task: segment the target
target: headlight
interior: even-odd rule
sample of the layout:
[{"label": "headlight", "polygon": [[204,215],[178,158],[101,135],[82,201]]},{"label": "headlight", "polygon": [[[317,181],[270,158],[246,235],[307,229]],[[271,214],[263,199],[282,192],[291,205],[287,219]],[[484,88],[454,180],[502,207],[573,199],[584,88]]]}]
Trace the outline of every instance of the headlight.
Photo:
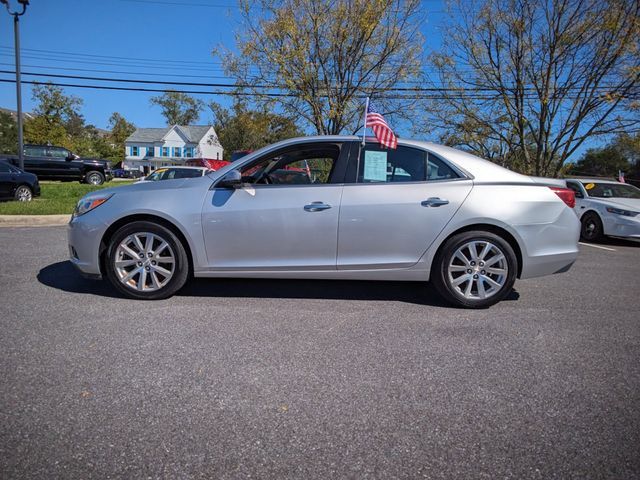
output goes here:
[{"label": "headlight", "polygon": [[72,216],[76,217],[80,216],[98,207],[103,204],[114,195],[112,194],[106,194],[104,195],[92,195],[88,197],[84,197],[78,201]]},{"label": "headlight", "polygon": [[610,213],[626,216],[631,217],[635,217],[639,212],[632,211],[611,207],[606,207],[606,211]]}]

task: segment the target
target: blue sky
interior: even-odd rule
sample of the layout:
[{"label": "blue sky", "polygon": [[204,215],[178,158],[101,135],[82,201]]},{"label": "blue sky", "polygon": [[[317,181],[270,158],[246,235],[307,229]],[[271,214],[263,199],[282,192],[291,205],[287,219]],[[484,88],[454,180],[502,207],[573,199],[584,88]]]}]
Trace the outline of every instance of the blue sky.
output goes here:
[{"label": "blue sky", "polygon": [[[211,52],[214,47],[221,45],[234,48],[234,32],[239,26],[238,8],[233,0],[33,0],[20,22],[23,72],[52,72],[60,74],[198,82],[225,82],[219,61],[213,58]],[[159,107],[149,105],[149,99],[155,93],[92,90],[77,88],[65,88],[66,93],[81,97],[84,102],[82,112],[88,122],[105,129],[111,112],[118,111],[139,127],[152,127],[165,125]],[[426,17],[424,28],[428,50],[439,46],[439,35],[436,26],[443,20],[443,0],[423,0]],[[0,14],[0,70],[14,70],[12,18],[5,12]],[[15,84],[0,82],[0,107],[15,109]],[[33,106],[30,85],[23,85],[23,109],[29,112]],[[228,104],[228,97],[206,95],[199,97],[206,101],[213,99],[224,104]],[[210,122],[211,116],[207,109],[200,118],[201,123]],[[79,83],[71,79],[52,79],[61,83]],[[13,8],[17,8],[17,0],[9,0]],[[12,78],[11,74],[3,73],[0,78]],[[24,75],[23,80],[35,79]]]}]

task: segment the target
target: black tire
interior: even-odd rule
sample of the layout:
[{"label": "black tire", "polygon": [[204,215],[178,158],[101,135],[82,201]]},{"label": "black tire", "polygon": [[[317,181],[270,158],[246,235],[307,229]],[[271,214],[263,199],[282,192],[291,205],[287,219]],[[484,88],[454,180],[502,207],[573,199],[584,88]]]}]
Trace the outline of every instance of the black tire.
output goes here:
[{"label": "black tire", "polygon": [[585,241],[592,242],[596,242],[600,241],[604,238],[602,221],[597,213],[593,212],[586,212],[581,219],[580,239]]},{"label": "black tire", "polygon": [[[438,292],[446,301],[455,306],[466,308],[483,308],[488,307],[504,299],[512,290],[517,275],[518,263],[514,250],[508,242],[498,235],[484,231],[470,231],[457,234],[448,239],[442,246],[434,259],[431,272],[431,281]],[[477,260],[472,260],[467,264],[455,256],[458,249],[462,249],[463,256],[468,259],[473,257],[468,247],[473,242],[478,242],[477,246],[473,246],[476,251]],[[492,245],[483,258],[483,262],[479,258],[485,245]],[[470,279],[455,286],[454,281],[464,280],[462,276]],[[488,270],[502,271],[506,270],[506,274],[494,274]],[[467,295],[461,290],[465,290],[470,289]],[[504,259],[500,259],[499,253],[503,255]],[[450,268],[457,270],[450,273]],[[499,288],[490,283],[494,282]],[[482,298],[483,291],[486,296]]]},{"label": "black tire", "polygon": [[[190,268],[187,254],[181,241],[171,230],[162,225],[148,221],[137,221],[120,228],[111,238],[107,247],[105,260],[104,264],[107,278],[115,288],[126,296],[134,299],[153,300],[168,298],[174,294],[184,286],[190,274]],[[162,240],[167,243],[174,258],[173,273],[167,283],[159,288],[149,291],[144,290],[147,283],[151,283],[151,273],[145,273],[145,280],[149,275],[149,280],[144,282],[145,286],[141,290],[130,283],[125,284],[119,278],[126,278],[118,273],[115,264],[116,260],[130,260],[122,257],[118,250],[121,243],[134,234],[143,234],[149,232],[161,240],[151,240],[152,247]],[[142,257],[127,273],[131,273],[135,269],[144,268],[148,270],[155,267],[140,265],[144,261],[152,261],[154,257],[148,256],[152,258]],[[133,276],[130,281],[139,284],[142,277],[142,271]],[[157,257],[158,264],[162,264],[161,257]],[[144,246],[146,251],[146,242],[150,240],[148,236]],[[169,268],[168,264],[162,266]]]},{"label": "black tire", "polygon": [[101,172],[97,171],[90,171],[85,175],[84,182],[85,183],[95,185],[101,185],[105,182],[105,178],[103,174]]},{"label": "black tire", "polygon": [[30,202],[33,198],[33,193],[30,187],[26,185],[19,185],[14,192],[14,196],[15,200],[25,202]]}]

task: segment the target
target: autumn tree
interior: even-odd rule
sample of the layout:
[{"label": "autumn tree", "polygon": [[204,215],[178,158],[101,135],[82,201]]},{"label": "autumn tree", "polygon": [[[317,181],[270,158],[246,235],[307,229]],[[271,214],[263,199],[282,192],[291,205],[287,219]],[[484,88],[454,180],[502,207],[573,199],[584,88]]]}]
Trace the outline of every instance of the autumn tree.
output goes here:
[{"label": "autumn tree", "polygon": [[438,99],[431,102],[429,128],[438,127],[449,135],[454,134],[453,142],[480,154],[497,150],[505,163],[526,173],[555,176],[563,164],[588,138],[628,130],[640,123],[639,115],[631,109],[640,92],[640,3],[636,0],[455,0],[455,17],[447,27],[441,51],[432,57],[432,67],[438,72],[432,78],[433,86],[441,89]]},{"label": "autumn tree", "polygon": [[185,93],[170,91],[166,91],[163,95],[152,97],[150,100],[151,104],[160,106],[162,110],[162,114],[165,118],[167,125],[188,125],[196,123],[204,106],[204,102]]},{"label": "autumn tree", "polygon": [[209,105],[214,117],[214,128],[224,149],[229,155],[235,151],[244,150],[254,150],[278,141],[302,135],[302,133],[291,118],[277,114],[265,107],[256,110],[250,109],[246,103],[241,101],[235,101],[231,108],[225,108],[213,101]]},{"label": "autumn tree", "polygon": [[387,114],[409,113],[412,102],[387,95],[387,90],[418,78],[422,65],[422,37],[419,30],[421,17],[421,1],[415,0],[240,0],[243,26],[237,35],[238,54],[227,53],[223,58],[227,71],[236,78],[239,86],[252,94],[260,102],[265,103],[274,100],[267,93],[279,92],[278,103],[287,115],[306,121],[320,134],[337,134],[356,129],[362,114],[365,94],[374,97]]}]

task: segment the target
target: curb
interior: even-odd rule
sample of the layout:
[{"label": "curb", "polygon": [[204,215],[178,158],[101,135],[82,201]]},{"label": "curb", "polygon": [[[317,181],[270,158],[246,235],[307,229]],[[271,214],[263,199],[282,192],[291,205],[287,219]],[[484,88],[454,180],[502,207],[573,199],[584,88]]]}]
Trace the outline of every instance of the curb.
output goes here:
[{"label": "curb", "polygon": [[0,227],[40,227],[63,226],[69,223],[71,216],[70,214],[66,214],[62,215],[0,215]]}]

